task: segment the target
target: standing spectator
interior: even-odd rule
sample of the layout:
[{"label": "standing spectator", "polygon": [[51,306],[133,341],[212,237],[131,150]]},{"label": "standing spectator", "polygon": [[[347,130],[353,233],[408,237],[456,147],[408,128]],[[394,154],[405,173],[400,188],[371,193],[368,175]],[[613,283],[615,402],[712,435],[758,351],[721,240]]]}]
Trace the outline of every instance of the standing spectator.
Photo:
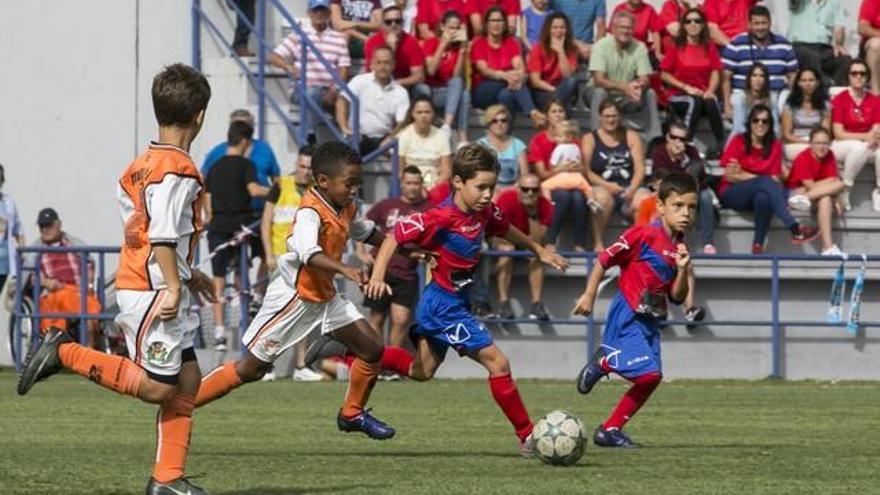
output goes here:
[{"label": "standing spectator", "polygon": [[366,63],[370,67],[373,54],[378,47],[385,46],[391,49],[395,60],[393,75],[395,82],[409,91],[412,97],[418,94],[429,94],[427,87],[423,84],[425,79],[425,57],[417,40],[414,36],[403,30],[403,11],[395,3],[384,8],[382,12],[382,29],[367,39],[365,47]]},{"label": "standing spectator", "polygon": [[747,31],[749,23],[749,15],[750,9],[757,5],[760,0],[705,0],[702,7],[709,23],[710,38],[718,45],[722,47],[728,45],[734,37]]},{"label": "standing spectator", "polygon": [[858,175],[869,161],[873,161],[875,168],[875,188],[872,194],[872,205],[874,210],[880,212],[880,154],[877,150],[880,139],[880,97],[868,91],[867,87],[871,80],[871,71],[864,61],[852,60],[848,67],[849,87],[832,100],[832,121],[834,138],[832,149],[839,162],[843,165],[842,179],[847,188],[838,196],[847,211],[851,210],[850,192]]},{"label": "standing spectator", "polygon": [[816,69],[808,67],[800,69],[795,78],[795,84],[788,98],[782,113],[781,126],[784,145],[784,156],[787,163],[791,163],[801,152],[810,146],[810,132],[818,126],[830,130],[831,114],[827,93]]},{"label": "standing spectator", "polygon": [[[552,9],[549,9],[549,0],[532,0],[530,5],[523,10],[520,22],[521,27],[520,32],[521,39],[520,40],[525,47],[527,52],[531,50],[535,44],[537,44],[540,38],[540,34],[547,16],[553,13]],[[569,32],[571,30],[569,25]]]},{"label": "standing spectator", "polygon": [[[14,277],[18,276],[16,269],[17,246],[25,246],[25,239],[16,203],[10,195],[0,192],[0,293],[2,291],[8,276]],[[0,164],[0,191],[5,183],[5,168]]]},{"label": "standing spectator", "polygon": [[473,33],[478,36],[487,34],[487,27],[485,23],[489,10],[493,8],[497,8],[501,10],[506,22],[507,33],[517,33],[517,24],[522,12],[519,0],[468,0],[465,4],[464,13],[467,17]]},{"label": "standing spectator", "polygon": [[[288,252],[287,239],[291,231],[291,226],[302,197],[312,182],[311,165],[311,158],[314,153],[314,147],[309,144],[299,149],[296,169],[293,175],[282,176],[272,186],[266,198],[266,204],[261,221],[261,238],[267,265],[273,274],[277,269],[277,257]],[[294,345],[294,363],[293,380],[298,381],[314,382],[323,380],[321,375],[305,365],[305,355],[309,342],[307,338]],[[263,379],[267,381],[274,379],[274,372],[266,372],[271,377]]]},{"label": "standing spectator", "polygon": [[[214,348],[218,351],[225,351],[227,347],[224,320],[224,295],[226,275],[238,253],[238,247],[234,246],[218,249],[220,245],[233,240],[243,227],[252,223],[259,218],[250,205],[251,197],[265,197],[270,190],[258,183],[254,164],[245,157],[252,141],[253,127],[242,121],[235,121],[230,124],[227,142],[228,148],[227,155],[220,159],[210,170],[205,179],[205,218],[209,250],[216,253],[211,260],[214,286],[217,298],[214,308]],[[259,238],[250,237],[250,246],[254,257],[262,255],[262,244]]]},{"label": "standing spectator", "polygon": [[637,40],[645,44],[650,53],[659,43],[659,32],[663,27],[660,23],[658,15],[654,7],[642,0],[625,0],[616,6],[612,14],[612,17],[619,12],[627,12],[633,16],[634,20],[633,37]]},{"label": "standing spectator", "polygon": [[[371,72],[355,76],[348,84],[349,90],[357,97],[359,104],[360,143],[359,150],[361,155],[367,155],[381,146],[395,127],[404,120],[409,104],[408,91],[391,78],[394,65],[393,51],[388,46],[380,46],[374,50],[370,66]],[[341,91],[336,101],[336,119],[343,133],[347,135],[352,135],[349,111],[351,102],[347,93]]]},{"label": "standing spectator", "polygon": [[592,129],[599,129],[599,105],[609,97],[616,101],[624,114],[630,118],[629,124],[641,131],[647,141],[661,134],[660,122],[656,94],[649,86],[649,76],[653,71],[645,44],[633,39],[634,18],[627,12],[619,12],[612,18],[613,28],[612,36],[601,39],[594,45],[588,69],[592,75],[594,85],[590,104]]},{"label": "standing spectator", "polygon": [[[465,0],[427,0],[419,2],[417,9],[416,20],[418,37],[423,40],[427,40],[438,37],[438,32],[442,35],[443,31],[441,26],[446,24],[446,17],[450,12],[455,13],[460,23],[466,4]],[[429,52],[426,50],[426,57]],[[466,30],[465,35],[466,40]]]},{"label": "standing spectator", "polygon": [[782,36],[771,32],[771,19],[769,10],[764,6],[755,6],[749,12],[748,32],[736,35],[722,51],[722,60],[724,67],[724,75],[722,89],[726,111],[738,105],[745,96],[746,80],[752,66],[757,63],[762,63],[767,71],[769,78],[769,86],[772,102],[771,108],[778,110],[778,102],[786,98],[788,89],[798,68],[798,62],[791,44]]},{"label": "standing spectator", "polygon": [[779,120],[774,99],[770,91],[768,72],[767,68],[761,63],[756,63],[750,67],[746,80],[746,89],[733,98],[733,107],[726,110],[725,114],[731,116],[732,130],[730,140],[734,135],[742,133],[745,129],[747,117],[753,106],[760,103],[769,107],[772,111],[774,131],[779,129]]},{"label": "standing spectator", "polygon": [[659,24],[662,28],[660,31],[660,49],[665,52],[666,48],[678,35],[681,28],[681,19],[689,9],[696,8],[701,8],[699,0],[666,0],[662,7],[658,16]]},{"label": "standing spectator", "polygon": [[528,165],[526,157],[526,146],[521,140],[510,135],[511,116],[502,104],[496,104],[487,108],[483,116],[483,122],[487,129],[487,134],[476,142],[495,152],[499,165],[499,171],[497,177],[497,186],[499,190],[510,188],[516,183],[517,179],[528,172]]},{"label": "standing spectator", "polygon": [[534,45],[528,55],[527,67],[532,97],[538,108],[545,108],[551,99],[557,99],[569,105],[577,88],[576,74],[577,68],[577,48],[573,40],[570,23],[565,15],[561,13],[553,13],[548,15],[540,33],[539,43]]},{"label": "standing spectator", "polygon": [[846,33],[844,25],[845,14],[839,0],[790,0],[790,12],[788,38],[792,44],[800,67],[811,67],[821,72],[823,82],[827,85],[846,85],[845,69],[850,59],[845,48]]},{"label": "standing spectator", "polygon": [[[309,25],[303,25],[302,29],[310,41],[337,72],[337,76],[343,81],[348,79],[348,73],[351,63],[345,37],[339,32],[330,27],[330,0],[309,0]],[[334,81],[333,74],[334,69],[327,67],[317,59],[317,54],[312,50],[307,48],[306,83],[308,97],[324,109],[330,109],[339,93],[339,85]],[[290,73],[295,80],[299,80],[302,50],[299,35],[294,32],[287,36],[269,55],[269,63]],[[317,141],[313,121],[318,116],[312,116],[308,105],[300,107],[301,126],[305,127],[309,143],[313,144]],[[292,87],[291,102],[299,105],[298,84],[294,83]]]},{"label": "standing spectator", "polygon": [[832,217],[836,208],[838,215],[843,213],[842,205],[835,201],[836,195],[843,191],[845,186],[838,176],[836,160],[830,149],[831,139],[830,133],[826,128],[816,127],[809,135],[809,148],[804,150],[795,158],[785,183],[789,196],[788,203],[792,208],[808,211],[815,209],[822,246],[822,255],[839,256],[842,252],[832,239]]},{"label": "standing spectator", "polygon": [[755,227],[752,248],[752,254],[762,254],[765,249],[764,245],[773,215],[777,216],[791,232],[793,243],[803,243],[813,240],[819,234],[816,228],[800,224],[791,214],[786,203],[785,193],[780,182],[782,174],[782,144],[775,137],[770,109],[762,104],[757,104],[750,112],[744,133],[735,135],[727,147],[721,159],[721,164],[726,170],[719,188],[719,194],[722,206],[739,211],[750,211],[754,213]]},{"label": "standing spectator", "polygon": [[717,99],[717,91],[720,85],[722,64],[716,48],[710,41],[704,15],[699,9],[688,9],[680,21],[685,29],[680,29],[673,42],[668,46],[660,67],[663,81],[671,87],[669,102],[672,108],[684,121],[687,126],[689,139],[693,139],[696,134],[700,118],[705,118],[709,121],[715,140],[715,149],[708,154],[718,156],[724,144],[724,130],[721,109]]},{"label": "standing spectator", "polygon": [[475,107],[484,109],[495,103],[500,103],[506,106],[510,115],[515,116],[517,107],[528,115],[537,126],[543,124],[544,116],[535,106],[530,93],[526,86],[526,75],[520,46],[515,37],[511,36],[505,21],[504,12],[498,6],[490,8],[486,14],[486,35],[475,39],[471,47],[472,75],[472,102]]},{"label": "standing spectator", "polygon": [[[495,201],[496,206],[502,211],[510,223],[537,243],[543,245],[545,233],[552,219],[553,207],[549,200],[540,195],[540,178],[533,174],[525,174],[518,179],[517,188],[503,191]],[[544,267],[538,258],[530,257],[528,263],[528,276],[531,299],[529,318],[540,321],[548,321],[550,317],[543,303]],[[499,302],[498,317],[505,319],[515,318],[510,302],[510,287],[513,276],[513,257],[499,257],[497,267],[497,287]],[[493,238],[492,242],[494,249],[501,251],[513,251],[516,246],[501,238]]]},{"label": "standing spectator", "polygon": [[382,13],[380,0],[331,0],[330,9],[330,20],[332,28],[344,35],[348,42],[348,51],[351,58],[360,59],[364,58],[364,45],[369,35],[380,29]]},{"label": "standing spectator", "polygon": [[442,18],[442,22],[438,27],[440,35],[426,39],[421,46],[425,54],[426,78],[434,108],[443,110],[443,131],[450,136],[453,125],[457,128],[459,143],[467,143],[468,114],[470,107],[470,93],[466,90],[464,79],[465,55],[467,47],[467,34],[460,15],[457,11],[447,11]]},{"label": "standing spectator", "polygon": [[582,141],[582,154],[587,164],[587,176],[594,189],[595,199],[603,207],[593,215],[592,230],[595,252],[604,251],[604,231],[612,214],[616,211],[627,217],[632,218],[638,206],[650,193],[642,184],[646,175],[645,158],[642,141],[637,133],[626,128],[621,121],[621,109],[613,99],[606,99],[599,107],[600,126],[593,132],[585,134]]},{"label": "standing spectator", "polygon": [[[865,61],[870,71],[875,74],[880,74],[880,3],[876,0],[862,0],[858,16],[858,32],[861,37],[861,46],[864,52]],[[875,94],[880,94],[880,78],[871,82],[871,91]]]},{"label": "standing spectator", "polygon": [[402,130],[397,134],[399,149],[400,167],[404,168],[411,165],[417,167],[421,174],[421,178],[428,187],[433,187],[436,183],[451,180],[451,154],[450,143],[448,135],[432,124],[434,117],[433,105],[429,97],[423,96],[417,96],[413,101],[401,126]]},{"label": "standing spectator", "polygon": [[[400,254],[394,254],[390,262],[384,281],[390,286],[392,293],[379,299],[364,298],[364,305],[370,309],[369,322],[371,327],[381,332],[389,315],[391,317],[389,345],[404,348],[409,340],[409,327],[413,308],[421,292],[417,272],[417,261]],[[422,177],[418,167],[408,166],[403,169],[401,185],[401,197],[389,198],[376,203],[365,215],[384,233],[393,232],[394,226],[412,214],[428,210],[431,206],[424,196]],[[368,267],[372,266],[377,248],[367,254],[362,243],[358,243],[357,248],[359,257]]]},{"label": "standing spectator", "polygon": [[248,24],[253,25],[255,21],[255,6],[256,0],[228,0],[230,7],[234,6],[232,11],[236,12],[236,25],[232,47],[236,55],[243,57],[250,57],[256,55],[248,47],[248,43],[251,30]]},{"label": "standing spectator", "polygon": [[593,45],[595,41],[601,39],[605,36],[606,0],[550,0],[550,8],[555,12],[561,12],[569,19],[580,59],[585,61],[590,59]]}]

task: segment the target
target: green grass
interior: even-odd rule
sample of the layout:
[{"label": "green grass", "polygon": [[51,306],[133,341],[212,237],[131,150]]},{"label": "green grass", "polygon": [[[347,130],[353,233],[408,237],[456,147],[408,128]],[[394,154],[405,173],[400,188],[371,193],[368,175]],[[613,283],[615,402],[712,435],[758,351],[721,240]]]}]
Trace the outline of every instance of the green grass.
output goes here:
[{"label": "green grass", "polygon": [[[287,381],[251,384],[197,412],[188,472],[203,476],[196,481],[215,494],[275,495],[344,493],[401,494],[471,493],[488,494],[642,494],[878,493],[880,383],[665,382],[627,429],[633,438],[647,446],[637,451],[608,451],[590,445],[584,458],[575,467],[553,467],[519,457],[511,428],[492,402],[485,381],[439,381],[431,383],[379,383],[372,398],[375,414],[398,428],[398,437],[383,443],[336,431],[334,417],[344,392],[344,384],[297,384]],[[63,375],[37,385],[27,397],[14,396],[15,376],[0,372],[0,494],[99,494],[142,493],[154,453],[154,407],[110,393],[79,377]],[[569,409],[591,428],[603,419],[625,388],[623,382],[602,382],[587,399],[577,394],[572,383],[522,380],[519,386],[534,417],[553,409]]]}]

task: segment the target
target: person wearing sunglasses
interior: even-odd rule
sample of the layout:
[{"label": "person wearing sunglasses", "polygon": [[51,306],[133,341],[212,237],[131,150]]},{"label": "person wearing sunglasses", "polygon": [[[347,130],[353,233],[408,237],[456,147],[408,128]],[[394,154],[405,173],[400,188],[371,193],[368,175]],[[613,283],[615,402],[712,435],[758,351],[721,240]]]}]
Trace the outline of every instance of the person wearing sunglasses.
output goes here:
[{"label": "person wearing sunglasses", "polygon": [[658,15],[658,23],[663,28],[659,30],[660,38],[660,43],[659,47],[663,52],[678,34],[681,27],[681,20],[687,10],[694,8],[700,8],[700,0],[666,0],[663,4]]},{"label": "person wearing sunglasses", "polygon": [[391,3],[382,10],[382,26],[380,30],[368,38],[365,44],[365,52],[366,66],[370,66],[373,53],[379,46],[386,46],[391,49],[395,60],[393,76],[396,82],[410,92],[411,98],[420,95],[430,95],[430,91],[424,83],[425,77],[425,56],[416,38],[403,30],[404,18],[403,10],[396,4]]},{"label": "person wearing sunglasses", "polygon": [[812,67],[818,70],[825,85],[846,85],[846,68],[850,58],[845,49],[845,43],[847,35],[845,27],[845,12],[840,0],[789,0],[789,28],[787,37],[791,41],[799,63],[800,67]]},{"label": "person wearing sunglasses", "polygon": [[483,122],[487,129],[486,135],[480,138],[476,142],[493,151],[496,155],[499,165],[496,191],[512,188],[520,176],[528,172],[528,165],[526,157],[526,147],[524,142],[510,134],[511,118],[505,106],[500,104],[496,104],[487,108],[483,116]]},{"label": "person wearing sunglasses", "polygon": [[753,212],[755,226],[751,250],[752,254],[762,254],[765,250],[765,242],[773,216],[777,216],[791,232],[792,243],[798,244],[809,242],[817,237],[818,231],[815,227],[804,225],[797,221],[789,211],[781,181],[783,172],[782,165],[783,152],[781,142],[777,140],[773,128],[771,110],[765,105],[759,104],[754,106],[748,116],[745,132],[734,136],[721,158],[721,164],[725,171],[719,189],[719,196],[723,207],[743,212]]}]

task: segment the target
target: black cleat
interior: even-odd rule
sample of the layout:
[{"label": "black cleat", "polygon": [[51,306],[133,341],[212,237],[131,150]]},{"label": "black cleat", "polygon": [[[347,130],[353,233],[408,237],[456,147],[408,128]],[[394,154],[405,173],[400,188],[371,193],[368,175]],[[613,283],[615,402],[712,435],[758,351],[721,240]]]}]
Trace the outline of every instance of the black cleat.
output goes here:
[{"label": "black cleat", "polygon": [[345,355],[347,351],[347,347],[343,344],[328,335],[321,335],[307,348],[304,359],[304,363],[305,367],[312,367],[317,361],[321,359]]},{"label": "black cleat", "polygon": [[207,491],[193,484],[187,479],[183,477],[168,483],[160,483],[151,477],[146,488],[146,495],[210,495]]},{"label": "black cleat", "polygon": [[600,366],[600,359],[605,355],[601,350],[594,355],[594,356],[581,370],[577,377],[577,388],[578,392],[585,395],[590,393],[592,389],[602,378],[607,376]]},{"label": "black cleat", "polygon": [[[687,309],[685,313],[685,320],[689,322],[698,322],[703,321],[706,315],[704,308],[695,306]],[[686,325],[687,330],[692,331],[696,329],[698,325]]]},{"label": "black cleat", "polygon": [[64,343],[73,342],[73,338],[65,331],[52,326],[41,340],[36,349],[26,363],[20,378],[17,390],[18,395],[25,395],[36,382],[43,380],[63,369],[59,356],[59,346]]},{"label": "black cleat", "polygon": [[616,428],[604,429],[601,425],[595,429],[593,441],[595,445],[604,447],[621,448],[637,448],[641,446],[635,442],[619,429]]}]

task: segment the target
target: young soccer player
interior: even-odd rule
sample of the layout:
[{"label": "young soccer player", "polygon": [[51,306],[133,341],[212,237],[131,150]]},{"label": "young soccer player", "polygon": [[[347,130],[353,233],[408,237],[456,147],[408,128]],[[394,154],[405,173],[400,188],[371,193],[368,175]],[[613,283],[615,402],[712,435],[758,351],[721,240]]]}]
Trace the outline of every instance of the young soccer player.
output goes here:
[{"label": "young soccer player", "polygon": [[117,299],[121,311],[115,321],[124,332],[131,360],[80,346],[65,332],[54,328],[46,335],[24,369],[18,388],[18,394],[26,394],[34,383],[66,368],[112,390],[158,405],[156,464],[146,489],[147,495],[206,494],[204,490],[191,484],[184,476],[184,466],[189,448],[194,402],[201,375],[192,344],[197,323],[188,311],[191,292],[213,302],[210,278],[191,267],[193,252],[202,225],[198,203],[203,192],[201,177],[188,152],[201,127],[211,92],[206,78],[193,68],[180,64],[167,67],[153,79],[152,98],[159,129],[158,139],[126,169],[118,183],[117,196],[124,224],[124,238],[117,275]]},{"label": "young soccer player", "polygon": [[533,426],[513,379],[507,358],[493,342],[491,334],[471,315],[468,293],[480,255],[481,244],[485,235],[500,236],[517,245],[526,247],[537,255],[542,262],[562,270],[568,265],[564,259],[546,249],[512,226],[492,201],[499,166],[494,153],[478,144],[470,144],[458,151],[453,162],[452,195],[442,204],[423,213],[416,213],[396,224],[393,236],[386,237],[377,255],[371,278],[364,291],[368,297],[379,298],[392,292],[385,280],[386,270],[398,244],[416,244],[427,251],[438,253],[432,273],[432,280],[423,293],[416,310],[416,323],[411,330],[417,349],[415,357],[403,352],[385,352],[381,365],[418,381],[429,381],[442,362],[449,347],[481,364],[489,373],[489,385],[493,397],[513,425],[524,455],[530,455],[533,448],[529,438]]},{"label": "young soccer player", "polygon": [[607,447],[638,447],[622,430],[624,426],[647,400],[662,380],[660,345],[660,323],[667,314],[667,298],[678,305],[683,301],[688,291],[688,270],[690,262],[689,248],[680,240],[695,218],[697,202],[697,184],[690,174],[674,173],[665,177],[660,184],[657,202],[659,220],[651,224],[631,227],[623,233],[615,243],[599,254],[597,263],[590,274],[586,289],[576,303],[573,313],[583,315],[592,313],[598,286],[608,268],[616,265],[621,267],[620,290],[612,302],[608,313],[600,351],[580,372],[577,379],[578,392],[588,394],[596,383],[610,372],[615,372],[633,383],[606,421],[594,431],[594,444]]},{"label": "young soccer player", "polygon": [[287,241],[288,252],[278,257],[277,263],[280,275],[270,283],[262,306],[243,337],[242,342],[247,349],[246,356],[234,362],[228,362],[215,369],[203,379],[196,401],[196,407],[200,407],[224,395],[244,383],[260,380],[281,353],[304,338],[318,326],[323,335],[329,334],[346,345],[355,356],[344,404],[337,417],[338,429],[349,432],[360,431],[375,439],[383,440],[393,437],[395,430],[369,414],[364,408],[377,378],[383,347],[377,332],[371,328],[354,304],[336,291],[333,279],[337,273],[360,285],[367,282],[366,275],[358,268],[343,264],[341,260],[349,238],[375,245],[380,244],[384,237],[371,221],[356,216],[357,206],[354,201],[361,185],[361,156],[354,150],[342,142],[327,142],[316,149],[311,162],[315,186],[305,193],[296,212]]}]

